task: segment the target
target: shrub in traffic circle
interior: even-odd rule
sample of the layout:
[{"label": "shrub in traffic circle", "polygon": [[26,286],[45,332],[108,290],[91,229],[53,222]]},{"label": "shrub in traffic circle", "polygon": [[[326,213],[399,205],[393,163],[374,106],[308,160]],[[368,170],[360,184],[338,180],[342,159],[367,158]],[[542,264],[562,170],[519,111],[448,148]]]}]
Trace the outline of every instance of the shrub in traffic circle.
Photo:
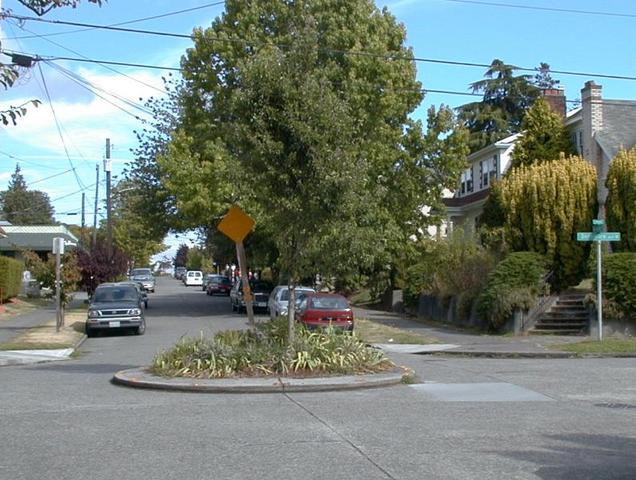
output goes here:
[{"label": "shrub in traffic circle", "polygon": [[310,331],[300,324],[296,326],[294,341],[287,347],[287,320],[283,317],[257,325],[256,330],[226,331],[218,333],[213,337],[183,338],[174,347],[155,356],[150,371],[161,376],[181,376],[199,378],[222,378],[236,376],[332,374],[370,373],[386,370],[395,365],[379,350],[367,346],[353,334],[339,332],[332,328]]}]

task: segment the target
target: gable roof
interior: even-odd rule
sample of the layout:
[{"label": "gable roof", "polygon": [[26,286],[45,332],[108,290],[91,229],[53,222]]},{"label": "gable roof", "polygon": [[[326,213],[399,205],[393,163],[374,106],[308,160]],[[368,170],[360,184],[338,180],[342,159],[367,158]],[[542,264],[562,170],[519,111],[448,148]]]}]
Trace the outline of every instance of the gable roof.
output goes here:
[{"label": "gable roof", "polygon": [[52,251],[53,238],[58,237],[62,237],[67,241],[77,243],[78,239],[64,226],[50,225],[31,225],[27,226],[11,225],[2,226],[7,238],[0,238],[0,251],[13,251],[21,249],[25,249],[37,251]]}]

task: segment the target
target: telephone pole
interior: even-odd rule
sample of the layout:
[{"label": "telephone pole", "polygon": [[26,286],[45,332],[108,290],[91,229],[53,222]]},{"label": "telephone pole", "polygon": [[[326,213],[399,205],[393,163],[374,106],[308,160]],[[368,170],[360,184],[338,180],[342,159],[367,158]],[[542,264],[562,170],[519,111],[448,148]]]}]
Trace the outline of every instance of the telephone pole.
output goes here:
[{"label": "telephone pole", "polygon": [[106,188],[107,210],[107,238],[108,258],[111,259],[112,255],[112,223],[111,212],[112,208],[111,189],[111,172],[112,168],[111,153],[111,146],[110,139],[106,138],[106,156],[104,160],[104,169],[106,173]]},{"label": "telephone pole", "polygon": [[94,217],[92,237],[92,248],[94,249],[96,245],[97,225],[98,200],[99,184],[99,165],[97,162],[96,167],[96,178],[95,189],[94,212]]},{"label": "telephone pole", "polygon": [[84,245],[85,223],[85,192],[82,192],[82,197],[81,218],[81,224],[80,237],[80,241],[82,248]]}]

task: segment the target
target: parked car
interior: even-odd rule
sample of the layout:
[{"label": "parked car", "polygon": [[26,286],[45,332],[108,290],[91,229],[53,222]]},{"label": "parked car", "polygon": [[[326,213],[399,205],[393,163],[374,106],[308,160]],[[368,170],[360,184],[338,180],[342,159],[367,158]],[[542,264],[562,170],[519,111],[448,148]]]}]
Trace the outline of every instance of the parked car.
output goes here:
[{"label": "parked car", "polygon": [[138,335],[145,333],[146,323],[139,290],[135,285],[129,284],[106,283],[100,285],[96,288],[89,305],[85,329],[87,336],[93,336],[98,330],[131,329]]},{"label": "parked car", "polygon": [[[150,273],[151,274],[145,273],[136,273],[131,276],[131,281],[140,283],[146,291],[154,293],[156,289],[156,282],[154,276]],[[135,270],[132,271],[135,272]]]},{"label": "parked car", "polygon": [[[274,288],[269,297],[268,306],[268,311],[269,309],[271,320],[282,315],[287,315],[288,311],[288,306],[290,294],[288,285],[279,285]],[[304,294],[316,292],[312,287],[298,286],[295,289],[295,296],[296,300],[303,297]]]},{"label": "parked car", "polygon": [[183,281],[186,286],[202,286],[203,282],[203,274],[201,271],[191,270],[186,272]]},{"label": "parked car", "polygon": [[[253,308],[256,310],[263,310],[267,312],[269,296],[273,288],[270,282],[256,280],[249,281],[253,297]],[[246,305],[243,296],[242,280],[239,277],[234,284],[230,292],[230,299],[233,311],[241,312],[246,310]]]},{"label": "parked car", "polygon": [[187,270],[185,267],[175,267],[174,279],[183,280],[184,275],[186,274]]},{"label": "parked car", "polygon": [[211,275],[207,277],[207,281],[204,285],[207,295],[212,295],[216,294],[229,295],[232,288],[232,284],[230,279],[223,275]]},{"label": "parked car", "polygon": [[135,286],[138,290],[139,295],[143,304],[145,308],[148,308],[148,295],[143,283],[135,281],[126,281],[122,282],[119,282],[116,284],[121,285],[131,285]]},{"label": "parked car", "polygon": [[353,331],[354,325],[354,317],[352,309],[347,299],[341,295],[329,293],[311,293],[305,295],[299,305],[295,314],[296,320],[310,328],[318,328],[331,326],[344,329],[348,331]]}]

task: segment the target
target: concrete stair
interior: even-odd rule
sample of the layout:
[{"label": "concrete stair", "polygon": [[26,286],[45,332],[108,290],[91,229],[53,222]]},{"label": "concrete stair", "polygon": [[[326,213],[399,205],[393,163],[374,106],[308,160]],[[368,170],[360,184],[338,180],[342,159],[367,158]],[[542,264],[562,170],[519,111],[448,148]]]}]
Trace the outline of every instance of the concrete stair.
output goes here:
[{"label": "concrete stair", "polygon": [[560,296],[553,306],[547,311],[542,314],[532,329],[529,330],[528,334],[553,335],[584,335],[588,327],[588,310],[584,303],[584,295],[580,294],[565,294]]}]

